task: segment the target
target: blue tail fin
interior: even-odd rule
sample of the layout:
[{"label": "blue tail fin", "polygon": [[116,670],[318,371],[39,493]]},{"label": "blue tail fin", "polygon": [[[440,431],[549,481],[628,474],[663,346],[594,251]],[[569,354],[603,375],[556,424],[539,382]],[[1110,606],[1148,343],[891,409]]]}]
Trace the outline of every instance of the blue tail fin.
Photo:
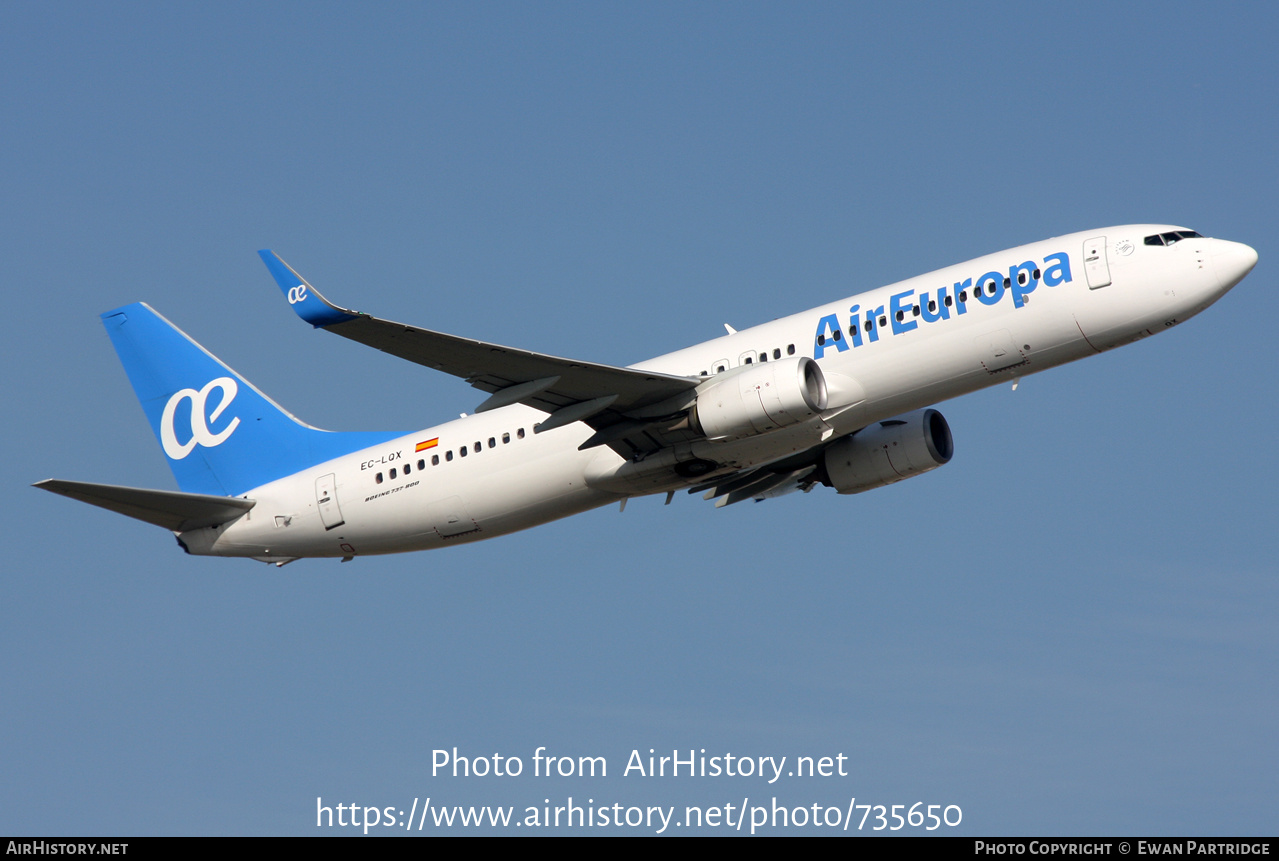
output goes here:
[{"label": "blue tail fin", "polygon": [[301,423],[144,303],[135,303],[100,315],[180,487],[183,492],[232,496],[322,462],[402,435],[389,432],[331,433]]}]

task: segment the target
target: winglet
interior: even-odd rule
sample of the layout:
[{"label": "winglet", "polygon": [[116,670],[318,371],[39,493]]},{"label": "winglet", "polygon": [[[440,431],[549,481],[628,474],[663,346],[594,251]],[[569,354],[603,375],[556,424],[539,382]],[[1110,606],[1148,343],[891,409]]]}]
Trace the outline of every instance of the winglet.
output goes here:
[{"label": "winglet", "polygon": [[357,315],[333,304],[326,299],[272,251],[260,249],[259,254],[295,312],[305,321],[318,328],[355,319]]}]

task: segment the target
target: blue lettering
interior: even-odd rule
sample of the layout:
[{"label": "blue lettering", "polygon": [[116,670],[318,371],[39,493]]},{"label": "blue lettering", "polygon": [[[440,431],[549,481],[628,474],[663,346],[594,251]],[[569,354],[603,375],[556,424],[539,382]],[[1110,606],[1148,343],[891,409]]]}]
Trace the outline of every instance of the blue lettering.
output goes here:
[{"label": "blue lettering", "polygon": [[925,292],[920,294],[921,315],[924,321],[930,323],[940,320],[949,319],[949,309],[946,305],[947,293],[948,288],[943,287],[938,290],[937,298],[935,302],[929,298],[929,294]]},{"label": "blue lettering", "polygon": [[876,343],[879,339],[879,325],[875,319],[883,314],[883,306],[880,306],[867,313],[867,326],[868,340]]},{"label": "blue lettering", "polygon": [[954,282],[952,286],[937,288],[935,301],[928,290],[917,293],[912,289],[890,296],[887,316],[882,305],[862,313],[860,305],[852,305],[849,310],[847,337],[842,337],[838,316],[833,314],[822,317],[818,323],[814,345],[813,357],[820,360],[832,345],[840,353],[854,347],[878,341],[881,329],[890,327],[891,334],[898,335],[918,328],[919,322],[911,318],[919,315],[926,324],[950,319],[952,303],[956,315],[966,315],[970,289],[973,298],[988,306],[998,305],[1006,292],[1011,294],[1015,309],[1024,307],[1041,282],[1049,287],[1072,281],[1069,257],[1064,251],[1046,256],[1043,262],[1042,278],[1036,276],[1040,269],[1034,261],[1026,261],[1009,267],[1007,277],[995,270],[986,272],[977,279],[969,278]]},{"label": "blue lettering", "polygon": [[[1072,280],[1068,255],[1063,252],[1047,255],[1044,261],[1043,283],[1048,286],[1055,286]],[[1056,265],[1050,267],[1046,265],[1051,260],[1057,260]]]},{"label": "blue lettering", "polygon": [[821,359],[827,347],[833,338],[834,345],[840,353],[849,349],[847,343],[841,338],[835,338],[839,330],[839,323],[836,315],[832,314],[821,318],[818,325],[814,343],[814,359]]},{"label": "blue lettering", "polygon": [[849,331],[853,347],[858,347],[862,346],[863,342],[860,326],[860,306],[855,304],[850,308]]},{"label": "blue lettering", "polygon": [[896,294],[891,297],[889,309],[890,309],[891,327],[894,335],[915,329],[919,325],[913,320],[905,320],[905,311],[913,306],[913,302],[903,306],[900,300],[911,295],[915,292],[911,290]]},{"label": "blue lettering", "polygon": [[1027,261],[1009,268],[1009,282],[1015,308],[1022,308],[1025,303],[1025,296],[1033,292],[1038,284],[1038,279],[1034,276],[1037,269],[1033,261]]},{"label": "blue lettering", "polygon": [[1002,299],[1004,294],[1003,277],[1001,273],[992,271],[983,274],[977,281],[975,291],[978,299],[985,305],[995,305]]}]

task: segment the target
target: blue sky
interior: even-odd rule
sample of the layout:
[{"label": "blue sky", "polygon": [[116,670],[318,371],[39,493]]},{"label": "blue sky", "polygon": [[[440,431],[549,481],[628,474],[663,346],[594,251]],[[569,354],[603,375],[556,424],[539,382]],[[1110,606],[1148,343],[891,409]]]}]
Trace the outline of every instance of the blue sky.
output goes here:
[{"label": "blue sky", "polygon": [[[598,805],[857,804],[959,804],[964,834],[1253,834],[1274,832],[1279,589],[1276,577],[1274,255],[1276,16],[1267,5],[1166,3],[1073,5],[691,4],[129,4],[8,4],[0,44],[2,277],[14,323],[4,341],[4,513],[11,529],[0,632],[0,832],[46,834],[315,834],[315,801],[402,809],[428,795],[440,804],[538,805],[590,798]],[[945,470],[851,499],[826,490],[718,510],[694,497],[640,499],[490,542],[417,555],[271,566],[184,556],[164,531],[28,488],[47,476],[172,489],[175,485],[96,315],[145,300],[306,422],[336,430],[418,429],[472,409],[481,397],[463,383],[310,329],[293,318],[254,251],[272,247],[335,301],[394,319],[567,356],[622,365],[953,262],[1058,234],[1141,220],[1174,223],[1257,247],[1259,267],[1217,306],[1159,338],[944,404],[958,452]],[[848,776],[804,779],[622,777],[629,753],[648,749],[748,756],[847,756]],[[608,778],[432,778],[432,750],[530,758],[539,745],[561,755],[606,757]]]}]

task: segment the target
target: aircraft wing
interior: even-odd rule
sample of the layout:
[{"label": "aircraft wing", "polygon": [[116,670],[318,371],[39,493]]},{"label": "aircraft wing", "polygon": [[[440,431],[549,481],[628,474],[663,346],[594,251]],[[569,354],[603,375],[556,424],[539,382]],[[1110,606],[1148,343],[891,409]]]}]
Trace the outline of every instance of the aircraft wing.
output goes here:
[{"label": "aircraft wing", "polygon": [[705,491],[703,499],[714,500],[717,508],[751,499],[758,502],[800,490],[807,492],[816,484],[817,455],[805,453],[804,458],[814,462],[800,465],[792,460],[727,474],[688,489],[689,494]]},{"label": "aircraft wing", "polygon": [[272,251],[258,252],[296,313],[314,326],[413,362],[456,376],[492,395],[475,409],[477,413],[519,402],[552,414],[536,430],[544,431],[582,420],[598,430],[587,445],[620,445],[629,438],[628,451],[657,449],[670,442],[653,435],[678,422],[691,403],[700,378],[676,376],[567,359],[438,332],[382,319],[332,304]]}]

